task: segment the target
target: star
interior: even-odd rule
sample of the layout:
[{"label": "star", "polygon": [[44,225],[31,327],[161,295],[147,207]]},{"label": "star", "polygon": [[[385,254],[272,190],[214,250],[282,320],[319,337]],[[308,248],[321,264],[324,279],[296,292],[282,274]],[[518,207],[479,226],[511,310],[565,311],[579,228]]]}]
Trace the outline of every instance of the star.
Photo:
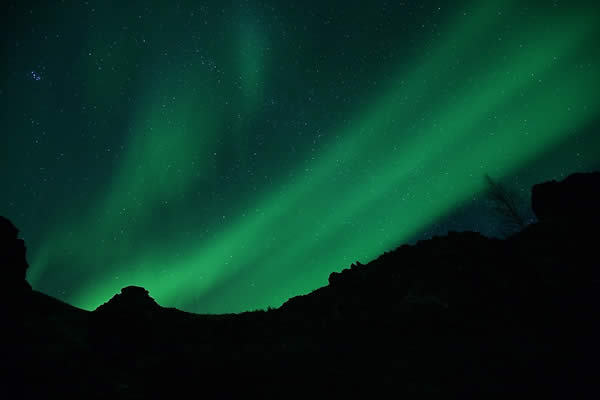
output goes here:
[{"label": "star", "polygon": [[30,71],[30,77],[35,81],[40,81],[42,79],[41,75],[40,75],[35,71]]}]

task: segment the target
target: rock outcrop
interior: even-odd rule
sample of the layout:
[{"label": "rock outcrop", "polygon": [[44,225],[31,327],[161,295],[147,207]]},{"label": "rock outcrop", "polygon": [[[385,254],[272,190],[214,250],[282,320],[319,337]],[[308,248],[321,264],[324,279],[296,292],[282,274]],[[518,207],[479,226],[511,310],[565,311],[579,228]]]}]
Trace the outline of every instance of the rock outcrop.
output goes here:
[{"label": "rock outcrop", "polygon": [[539,221],[560,220],[577,220],[583,224],[590,220],[597,221],[600,214],[600,172],[594,172],[592,173],[577,173],[570,175],[562,181],[552,181],[534,185],[532,189],[531,202],[532,209]]},{"label": "rock outcrop", "polygon": [[18,290],[22,288],[31,289],[31,287],[26,280],[26,272],[29,266],[26,257],[26,247],[24,241],[18,238],[18,230],[11,221],[0,215],[0,264],[2,271],[2,281],[5,290]]},{"label": "rock outcrop", "polygon": [[160,307],[153,298],[149,296],[149,292],[145,288],[137,286],[128,286],[121,289],[121,293],[114,296],[107,302],[99,306],[95,312],[128,313],[133,312],[137,313],[142,312],[152,312],[158,310]]}]

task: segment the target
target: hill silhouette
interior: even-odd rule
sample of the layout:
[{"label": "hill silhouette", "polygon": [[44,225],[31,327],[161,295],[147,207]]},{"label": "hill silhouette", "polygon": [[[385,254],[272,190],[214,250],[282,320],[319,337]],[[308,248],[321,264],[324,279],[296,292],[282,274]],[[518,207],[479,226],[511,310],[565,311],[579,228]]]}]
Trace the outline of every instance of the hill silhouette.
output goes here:
[{"label": "hill silhouette", "polygon": [[[4,375],[24,398],[168,398],[192,395],[205,398],[395,397],[464,396],[531,394],[541,398],[592,398],[600,394],[598,377],[600,281],[598,230],[600,219],[600,173],[574,174],[560,182],[549,182],[533,186],[531,203],[538,221],[504,240],[485,237],[475,232],[456,232],[396,248],[365,265],[357,263],[339,273],[330,273],[329,284],[308,294],[289,299],[278,309],[223,315],[198,315],[159,306],[144,288],[129,286],[92,312],[84,311],[36,291],[20,282],[26,267],[25,253],[13,225],[2,221],[2,258],[5,283],[16,293],[8,301],[8,330],[16,334],[6,339]],[[11,300],[22,293],[22,308]]]}]

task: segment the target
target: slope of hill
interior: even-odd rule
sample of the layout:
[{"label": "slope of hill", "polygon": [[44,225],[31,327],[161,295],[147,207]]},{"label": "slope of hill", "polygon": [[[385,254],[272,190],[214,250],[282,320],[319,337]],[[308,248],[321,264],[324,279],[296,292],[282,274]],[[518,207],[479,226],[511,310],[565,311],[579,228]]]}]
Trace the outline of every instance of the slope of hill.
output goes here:
[{"label": "slope of hill", "polygon": [[[531,203],[539,221],[504,240],[488,238],[474,232],[457,232],[397,248],[364,265],[357,263],[344,271],[329,275],[329,284],[306,295],[291,298],[278,309],[226,315],[198,315],[159,306],[142,287],[127,287],[93,312],[83,311],[26,287],[15,277],[15,298],[23,291],[23,308],[12,324],[18,336],[9,339],[5,372],[26,398],[71,397],[94,398],[165,398],[187,393],[210,398],[269,397],[292,398],[308,396],[355,397],[408,396],[412,398],[437,394],[470,396],[530,393],[543,398],[587,398],[600,395],[598,357],[600,286],[600,265],[597,240],[600,217],[600,173],[570,175],[566,180],[533,186]],[[10,269],[15,258],[5,257],[2,262]],[[4,239],[3,252],[9,254],[10,239]]]}]

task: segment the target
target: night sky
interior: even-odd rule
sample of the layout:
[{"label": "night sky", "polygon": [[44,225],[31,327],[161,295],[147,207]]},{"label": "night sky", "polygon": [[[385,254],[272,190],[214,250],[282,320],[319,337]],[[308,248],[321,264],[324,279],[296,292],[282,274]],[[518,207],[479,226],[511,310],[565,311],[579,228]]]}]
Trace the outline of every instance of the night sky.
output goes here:
[{"label": "night sky", "polygon": [[17,1],[4,6],[0,18],[2,60],[0,78],[1,128],[0,167],[0,212],[16,224],[28,246],[29,280],[36,289],[86,309],[93,309],[127,285],[144,286],[160,304],[200,313],[238,312],[282,305],[282,301],[325,285],[329,274],[358,260],[364,263],[400,245],[454,230],[476,230],[490,236],[502,236],[497,217],[482,194],[486,173],[521,194],[527,208],[531,184],[600,168],[600,10],[595,1],[326,1],[99,1]]}]

